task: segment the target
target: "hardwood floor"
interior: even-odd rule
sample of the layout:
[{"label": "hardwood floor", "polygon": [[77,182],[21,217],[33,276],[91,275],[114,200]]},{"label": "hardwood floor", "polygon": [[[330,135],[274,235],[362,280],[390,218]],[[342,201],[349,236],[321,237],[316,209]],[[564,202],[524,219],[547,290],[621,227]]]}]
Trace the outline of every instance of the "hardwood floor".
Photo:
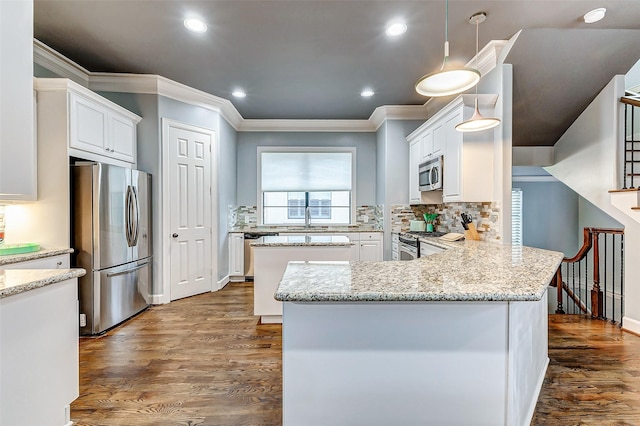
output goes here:
[{"label": "hardwood floor", "polygon": [[[257,320],[252,314],[252,283],[230,283],[225,289],[153,307],[119,327],[98,338],[82,338],[80,342],[80,396],[72,405],[71,418],[78,426],[169,425],[182,426],[262,425],[281,426],[282,405],[281,358],[281,327],[277,325],[257,325]],[[607,323],[576,316],[551,315],[549,328],[550,364],[532,425],[640,425],[640,337],[624,332]]]}]

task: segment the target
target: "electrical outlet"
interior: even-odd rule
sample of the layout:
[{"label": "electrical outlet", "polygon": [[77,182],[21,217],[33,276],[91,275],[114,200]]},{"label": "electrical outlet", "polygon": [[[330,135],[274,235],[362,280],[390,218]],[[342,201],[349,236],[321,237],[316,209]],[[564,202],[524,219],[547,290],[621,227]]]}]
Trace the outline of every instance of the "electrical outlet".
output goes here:
[{"label": "electrical outlet", "polygon": [[79,323],[80,321],[80,327],[85,327],[86,325],[86,314],[80,314],[80,318]]},{"label": "electrical outlet", "polygon": [[362,218],[363,223],[368,223],[369,221],[369,216],[367,215],[363,215]]}]

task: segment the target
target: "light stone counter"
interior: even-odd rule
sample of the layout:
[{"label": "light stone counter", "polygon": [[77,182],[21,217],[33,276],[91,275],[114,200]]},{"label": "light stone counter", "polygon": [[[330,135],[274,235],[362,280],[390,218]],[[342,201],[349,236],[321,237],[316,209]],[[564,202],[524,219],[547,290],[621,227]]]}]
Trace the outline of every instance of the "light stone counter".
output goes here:
[{"label": "light stone counter", "polygon": [[77,269],[28,269],[0,270],[0,299],[32,290],[85,275],[86,271],[79,268]]},{"label": "light stone counter", "polygon": [[4,265],[28,261],[36,260],[59,255],[73,253],[73,249],[69,248],[65,248],[63,249],[45,249],[34,252],[14,255],[0,256],[0,268]]},{"label": "light stone counter", "polygon": [[280,247],[303,246],[352,246],[356,244],[352,242],[345,236],[295,236],[279,235],[281,236],[263,236],[249,244],[254,247]]},{"label": "light stone counter", "polygon": [[473,241],[445,242],[436,238],[425,238],[424,241],[448,249],[443,252],[411,261],[361,262],[291,262],[288,267],[275,294],[275,299],[281,301],[305,302],[374,301],[536,301],[542,298],[563,257],[562,253],[534,248]]},{"label": "light stone counter", "polygon": [[282,226],[254,226],[234,227],[227,232],[232,233],[236,232],[249,233],[273,232],[282,233],[348,233],[355,232],[360,233],[379,232],[383,232],[383,229],[378,229],[372,226],[365,226],[356,225],[352,226],[312,226],[308,227],[300,226],[290,226],[286,227]]}]

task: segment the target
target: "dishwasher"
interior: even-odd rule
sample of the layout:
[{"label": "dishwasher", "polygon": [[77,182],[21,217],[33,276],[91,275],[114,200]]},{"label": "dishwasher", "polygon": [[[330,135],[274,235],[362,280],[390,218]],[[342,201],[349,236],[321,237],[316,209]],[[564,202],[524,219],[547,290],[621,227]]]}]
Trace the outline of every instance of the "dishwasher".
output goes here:
[{"label": "dishwasher", "polygon": [[244,233],[244,275],[246,281],[252,281],[254,275],[253,252],[253,248],[250,244],[259,238],[263,236],[276,236],[280,234],[276,232],[251,232],[249,233]]}]

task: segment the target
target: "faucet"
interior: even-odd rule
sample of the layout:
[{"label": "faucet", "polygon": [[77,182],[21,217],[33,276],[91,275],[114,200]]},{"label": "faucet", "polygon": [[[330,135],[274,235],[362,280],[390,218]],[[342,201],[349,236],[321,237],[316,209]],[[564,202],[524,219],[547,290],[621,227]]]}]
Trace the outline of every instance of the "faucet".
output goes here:
[{"label": "faucet", "polygon": [[305,227],[310,227],[311,221],[311,215],[310,208],[308,205],[305,209]]}]

